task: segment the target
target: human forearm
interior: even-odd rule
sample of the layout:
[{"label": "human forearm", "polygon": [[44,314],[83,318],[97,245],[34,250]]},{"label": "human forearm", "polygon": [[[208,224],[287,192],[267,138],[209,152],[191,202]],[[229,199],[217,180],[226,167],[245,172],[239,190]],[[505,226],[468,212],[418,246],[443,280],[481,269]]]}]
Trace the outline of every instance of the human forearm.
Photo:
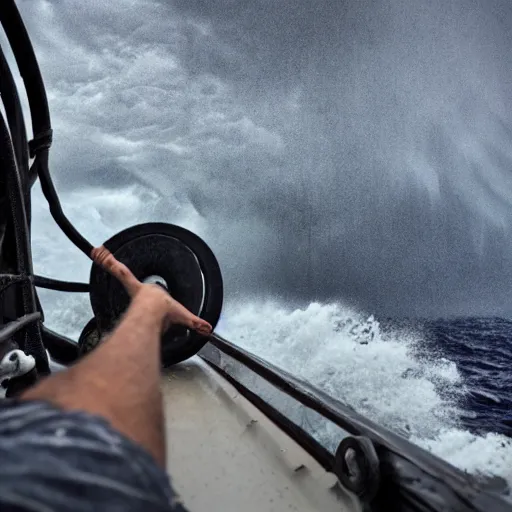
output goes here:
[{"label": "human forearm", "polygon": [[[115,388],[124,386],[126,380],[137,380],[141,373],[155,371],[159,372],[160,365],[159,356],[160,341],[165,313],[165,306],[162,300],[149,290],[141,290],[140,296],[135,297],[118,326],[100,345],[97,349],[68,370],[54,377],[68,382],[74,379],[75,374],[82,374],[82,370],[88,381],[88,388],[91,394],[104,393],[116,393],[118,389],[112,389],[111,375],[112,369],[119,369]],[[46,387],[47,378],[37,386],[26,393],[32,395],[42,387]],[[71,402],[75,401],[77,397],[70,397]],[[64,388],[68,387],[63,383]]]},{"label": "human forearm", "polygon": [[46,400],[64,409],[81,410],[105,417],[115,428],[143,446],[164,466],[165,440],[163,429],[163,416],[160,386],[160,340],[166,313],[165,301],[161,291],[148,288],[141,291],[135,298],[117,328],[99,347],[67,371],[60,373],[42,381],[23,395],[21,399]]},{"label": "human forearm", "polygon": [[[119,361],[122,357],[123,363],[131,366],[136,374],[160,368],[160,342],[164,326],[166,314],[166,305],[162,296],[164,292],[159,290],[143,289],[134,299],[116,328],[99,346],[96,350],[99,356],[101,366],[109,366],[115,361]],[[103,374],[103,368],[98,368],[95,360],[94,365],[90,364],[90,371],[94,373]],[[141,367],[141,364],[150,365],[150,367]],[[83,362],[90,362],[90,357]]]},{"label": "human forearm", "polygon": [[182,325],[204,335],[211,333],[212,328],[210,324],[189,311],[158,286],[140,283],[126,267],[119,267],[108,252],[102,262],[111,268],[114,274],[119,275],[132,298],[132,303],[117,327],[98,347],[69,370],[43,380],[20,398],[30,400],[45,400],[65,409],[81,410],[102,416],[121,432],[148,450],[161,465],[165,465],[165,447],[164,420],[160,387],[160,344],[162,332],[171,324]]}]

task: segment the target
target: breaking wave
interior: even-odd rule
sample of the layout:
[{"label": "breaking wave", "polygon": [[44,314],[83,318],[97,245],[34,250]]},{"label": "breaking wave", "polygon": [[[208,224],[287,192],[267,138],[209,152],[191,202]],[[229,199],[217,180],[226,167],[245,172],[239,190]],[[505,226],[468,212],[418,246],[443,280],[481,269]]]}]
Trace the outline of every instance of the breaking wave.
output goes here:
[{"label": "breaking wave", "polygon": [[[471,433],[464,425],[464,417],[470,413],[463,405],[469,391],[458,367],[459,362],[434,354],[428,355],[427,339],[413,329],[394,328],[388,324],[384,327],[375,318],[340,303],[323,304],[312,303],[302,308],[293,308],[276,300],[231,304],[229,297],[217,331],[232,341],[309,382],[377,422],[406,437],[458,467],[473,473],[504,478],[512,486],[512,449],[508,437],[491,431],[480,434]],[[159,195],[135,186],[115,191],[92,189],[63,196],[62,200],[65,211],[78,228],[94,243],[99,244],[116,232],[136,223],[152,220],[170,221],[165,208],[159,208]],[[33,202],[33,248],[35,272],[62,279],[88,280],[90,263],[60,232],[51,219],[39,190],[35,190]],[[40,294],[48,326],[75,339],[92,314],[87,296],[41,290]],[[171,221],[200,233],[205,226],[194,210],[183,207],[175,211]]]}]

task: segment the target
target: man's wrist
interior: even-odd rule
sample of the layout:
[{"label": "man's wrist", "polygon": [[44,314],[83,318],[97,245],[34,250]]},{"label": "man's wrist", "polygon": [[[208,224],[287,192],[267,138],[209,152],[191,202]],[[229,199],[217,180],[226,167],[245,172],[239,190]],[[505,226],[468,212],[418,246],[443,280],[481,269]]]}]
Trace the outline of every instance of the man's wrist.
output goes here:
[{"label": "man's wrist", "polygon": [[160,288],[154,285],[144,284],[132,300],[132,306],[137,309],[144,311],[144,313],[152,322],[156,322],[163,330],[168,309],[167,293]]}]

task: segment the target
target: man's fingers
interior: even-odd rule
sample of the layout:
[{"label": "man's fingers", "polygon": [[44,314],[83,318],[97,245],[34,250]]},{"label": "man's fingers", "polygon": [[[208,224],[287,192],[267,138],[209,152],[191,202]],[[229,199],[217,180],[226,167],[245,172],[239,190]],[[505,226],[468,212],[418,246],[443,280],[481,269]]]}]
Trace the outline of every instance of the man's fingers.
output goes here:
[{"label": "man's fingers", "polygon": [[90,256],[93,261],[108,272],[118,279],[132,298],[139,290],[142,284],[130,270],[127,266],[117,260],[108,249],[103,246],[92,249]]}]

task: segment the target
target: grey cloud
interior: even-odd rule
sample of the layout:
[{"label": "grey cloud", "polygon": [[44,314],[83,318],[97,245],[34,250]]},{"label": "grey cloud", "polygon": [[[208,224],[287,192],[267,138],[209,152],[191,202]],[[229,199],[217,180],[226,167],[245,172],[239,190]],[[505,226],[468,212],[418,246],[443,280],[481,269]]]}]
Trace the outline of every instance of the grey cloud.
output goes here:
[{"label": "grey cloud", "polygon": [[21,1],[48,86],[56,136],[52,160],[57,181],[64,189],[95,181],[100,175],[105,186],[120,186],[130,176],[162,193],[161,215],[175,202],[191,203],[210,225],[203,235],[219,255],[232,296],[249,293],[282,295],[291,300],[346,299],[373,313],[394,315],[511,314],[512,250],[510,227],[511,169],[512,165],[510,99],[512,9],[506,1],[455,2],[395,0],[388,2],[295,1],[291,2],[211,0],[88,2],[77,3]]}]

